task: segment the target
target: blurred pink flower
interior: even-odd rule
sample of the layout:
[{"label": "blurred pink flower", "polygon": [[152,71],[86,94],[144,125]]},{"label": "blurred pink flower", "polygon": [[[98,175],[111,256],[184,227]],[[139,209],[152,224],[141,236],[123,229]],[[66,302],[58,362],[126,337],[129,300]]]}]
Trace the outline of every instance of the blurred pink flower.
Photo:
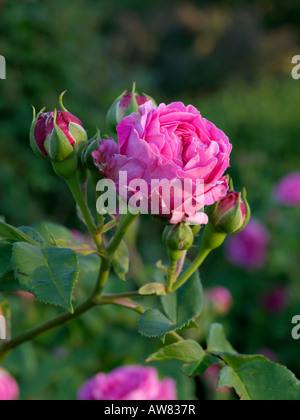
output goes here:
[{"label": "blurred pink flower", "polygon": [[218,389],[216,388],[218,387],[219,375],[222,368],[217,365],[213,365],[204,373],[203,378],[205,382],[206,383],[210,393],[215,393],[217,392],[226,396],[227,395],[231,394],[231,390],[229,387],[225,387],[225,386]]},{"label": "blurred pink flower", "polygon": [[289,303],[290,297],[288,290],[285,287],[281,286],[277,286],[272,289],[264,296],[263,301],[263,306],[266,311],[271,314],[283,313]]},{"label": "blurred pink flower", "polygon": [[16,291],[14,292],[13,293],[13,294],[20,297],[20,298],[24,298],[26,300],[31,301],[35,301],[36,299],[34,295],[32,293],[24,291]]},{"label": "blurred pink flower", "polygon": [[84,234],[78,230],[72,229],[74,230],[71,230],[72,235],[76,241],[83,242],[85,242],[85,238],[86,239]]},{"label": "blurred pink flower", "polygon": [[257,220],[252,219],[244,230],[238,234],[231,236],[226,244],[225,251],[228,260],[237,266],[253,271],[261,269],[266,263],[268,258],[268,251],[270,239],[269,233],[263,224]]},{"label": "blurred pink flower", "polygon": [[233,299],[231,293],[227,288],[223,287],[214,287],[216,288],[208,289],[206,292],[206,296],[208,301],[212,306],[218,315],[224,315],[228,313],[231,308],[233,303]]},{"label": "blurred pink flower", "polygon": [[271,361],[274,362],[278,362],[278,358],[276,353],[271,349],[267,348],[262,348],[256,353],[265,357]]},{"label": "blurred pink flower", "polygon": [[274,196],[277,202],[286,206],[296,206],[300,205],[300,172],[294,172],[289,174],[284,177],[275,185],[274,192]]},{"label": "blurred pink flower", "polygon": [[18,399],[19,395],[19,389],[18,385],[16,381],[8,372],[1,368],[0,369],[0,401],[10,401]]},{"label": "blurred pink flower", "polygon": [[100,373],[90,380],[85,383],[79,391],[78,396],[78,400],[166,400],[176,400],[176,383],[171,379],[159,380],[156,369],[149,367],[138,366],[126,366],[118,368],[107,374]]}]

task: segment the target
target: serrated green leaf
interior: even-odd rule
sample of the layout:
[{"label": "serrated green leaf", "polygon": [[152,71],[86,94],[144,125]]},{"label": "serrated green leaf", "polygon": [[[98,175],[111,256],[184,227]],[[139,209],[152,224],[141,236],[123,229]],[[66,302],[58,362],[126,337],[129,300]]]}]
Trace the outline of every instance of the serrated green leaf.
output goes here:
[{"label": "serrated green leaf", "polygon": [[50,222],[41,222],[43,223],[35,224],[34,228],[43,238],[46,244],[46,246],[50,246],[57,245],[54,243],[58,240],[61,240],[74,241],[74,238],[70,230],[61,225]]},{"label": "serrated green leaf", "polygon": [[173,359],[181,361],[187,363],[193,363],[191,362],[202,360],[205,355],[203,348],[197,342],[193,340],[185,340],[166,346],[162,347],[160,350],[148,357],[147,362],[173,360]]},{"label": "serrated green leaf", "polygon": [[40,243],[36,241],[26,234],[21,230],[0,221],[0,240],[10,240],[16,242],[26,242],[39,247]]},{"label": "serrated green leaf", "polygon": [[268,361],[268,359],[263,356],[259,355],[244,355],[238,354],[232,355],[234,354],[228,354],[224,353],[224,354],[220,353],[220,358],[225,362],[231,367],[235,369],[239,367],[247,362],[260,361]]},{"label": "serrated green leaf", "polygon": [[151,309],[145,312],[141,317],[139,323],[139,330],[142,335],[149,337],[159,337],[164,342],[166,335],[171,332],[181,330],[187,327],[195,327],[195,323],[194,321],[201,313],[203,309],[203,291],[199,275],[196,273],[192,278],[177,291],[165,296],[161,296],[161,301],[167,317],[159,311],[155,309]]},{"label": "serrated green leaf", "polygon": [[125,242],[123,240],[115,253],[112,264],[115,272],[119,278],[123,280],[124,281],[126,280],[126,276],[124,276],[128,273],[130,260],[129,259],[129,253],[128,248]]},{"label": "serrated green leaf", "polygon": [[184,375],[189,376],[196,376],[203,375],[206,371],[209,368],[214,365],[218,365],[223,362],[222,361],[216,357],[206,354],[205,355],[205,356],[197,361],[187,365],[184,365],[181,370]]},{"label": "serrated green leaf", "polygon": [[73,313],[72,300],[72,295],[75,284],[78,278],[78,259],[76,253],[70,249],[47,248],[42,249],[33,245],[24,243],[15,243],[13,247],[13,260],[15,275],[19,281],[27,290],[35,295],[41,302],[60,306]]},{"label": "serrated green leaf", "polygon": [[176,291],[170,294],[161,297],[161,301],[164,311],[167,316],[174,324],[189,323],[193,319],[195,319],[199,317],[203,310],[204,304],[203,289],[198,272],[196,272],[183,286]]},{"label": "serrated green leaf", "polygon": [[222,325],[218,324],[213,324],[210,329],[209,333],[208,342],[208,352],[216,354],[221,353],[237,354],[237,352],[236,352],[228,341],[225,335],[224,330]]},{"label": "serrated green leaf", "polygon": [[12,253],[12,243],[6,242],[0,242],[0,277],[2,277],[8,272],[12,269],[11,261]]},{"label": "serrated green leaf", "polygon": [[45,245],[45,242],[43,238],[40,234],[40,233],[35,230],[34,228],[26,226],[22,226],[17,229],[19,230],[25,234],[35,242],[41,245],[41,246]]},{"label": "serrated green leaf", "polygon": [[156,309],[149,309],[142,315],[139,321],[139,332],[144,336],[151,338],[158,337],[164,342],[167,334],[171,332],[182,330],[185,327],[190,326],[190,325],[194,327],[194,322],[192,321],[185,322],[174,324],[164,315],[160,311]]},{"label": "serrated green leaf", "polygon": [[155,295],[159,296],[166,295],[166,292],[165,287],[163,284],[159,283],[149,283],[139,289],[139,294],[147,296],[148,295]]},{"label": "serrated green leaf", "polygon": [[241,400],[276,401],[283,401],[300,400],[300,383],[293,373],[286,368],[280,365],[271,362],[261,356],[252,356],[228,355],[225,360],[229,365],[222,369],[219,380],[218,387],[228,386],[235,389]]}]

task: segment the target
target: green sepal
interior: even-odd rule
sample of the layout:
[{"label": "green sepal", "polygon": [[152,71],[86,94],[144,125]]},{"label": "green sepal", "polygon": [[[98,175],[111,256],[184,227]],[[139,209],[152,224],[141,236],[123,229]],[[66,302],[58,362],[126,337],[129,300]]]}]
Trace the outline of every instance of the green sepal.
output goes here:
[{"label": "green sepal", "polygon": [[234,232],[236,234],[241,232],[248,224],[251,218],[251,209],[249,203],[247,199],[247,195],[246,188],[243,188],[242,197],[244,203],[246,207],[246,213],[247,215],[245,220],[241,228]]}]

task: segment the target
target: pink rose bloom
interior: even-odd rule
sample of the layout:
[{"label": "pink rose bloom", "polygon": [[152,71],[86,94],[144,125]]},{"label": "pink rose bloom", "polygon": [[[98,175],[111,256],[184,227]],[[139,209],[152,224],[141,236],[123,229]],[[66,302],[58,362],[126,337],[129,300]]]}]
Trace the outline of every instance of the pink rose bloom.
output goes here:
[{"label": "pink rose bloom", "polygon": [[[113,180],[116,184],[120,195],[128,201],[128,194],[140,191],[138,184],[133,192],[126,185],[118,185],[120,171],[127,172],[128,184],[133,180],[143,180],[148,187],[147,194],[140,193],[142,198],[150,210],[151,204],[159,202],[159,215],[174,224],[184,221],[188,221],[194,224],[206,224],[208,220],[207,216],[201,211],[204,207],[211,205],[225,196],[228,190],[227,178],[223,174],[229,166],[229,159],[232,148],[226,135],[213,124],[202,117],[199,111],[191,105],[187,107],[180,103],[173,103],[169,105],[161,104],[156,108],[151,107],[153,102],[149,101],[139,108],[138,112],[124,118],[117,127],[119,144],[117,146],[113,139],[103,140],[102,144],[92,155],[96,165],[104,177]],[[153,181],[175,185],[170,197],[162,196],[161,189]],[[125,196],[119,192],[125,188],[130,191]],[[176,188],[180,180],[182,188]],[[189,189],[185,187],[184,181],[188,183]],[[188,193],[183,194],[182,187]]]},{"label": "pink rose bloom", "polygon": [[206,296],[209,303],[213,308],[216,312],[216,313],[220,315],[224,315],[228,313],[229,312],[231,308],[233,303],[233,299],[231,293],[227,288],[223,287],[216,287],[206,291]]},{"label": "pink rose bloom", "polygon": [[274,196],[277,202],[286,206],[298,206],[300,203],[300,172],[295,172],[290,174],[289,174],[280,180],[277,184],[274,189]]},{"label": "pink rose bloom", "polygon": [[225,251],[226,255],[230,262],[238,266],[246,269],[250,271],[260,270],[267,262],[269,243],[270,239],[269,234],[264,225],[255,219],[252,219],[243,231],[229,238],[226,244]]},{"label": "pink rose bloom", "polygon": [[171,379],[159,380],[156,369],[150,367],[146,368],[141,366],[125,366],[116,369],[108,374],[101,373],[85,383],[78,393],[78,399],[86,401],[101,400],[176,400],[176,387],[175,382]]},{"label": "pink rose bloom", "polygon": [[0,368],[0,401],[10,401],[18,399],[19,395],[19,389],[18,385],[16,381],[13,377],[10,376],[8,372]]}]

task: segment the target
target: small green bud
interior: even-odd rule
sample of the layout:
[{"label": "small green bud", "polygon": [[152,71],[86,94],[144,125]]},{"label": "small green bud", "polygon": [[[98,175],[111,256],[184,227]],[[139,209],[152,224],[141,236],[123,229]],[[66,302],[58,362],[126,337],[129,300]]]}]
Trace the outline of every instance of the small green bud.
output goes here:
[{"label": "small green bud", "polygon": [[173,262],[179,261],[185,251],[189,250],[192,247],[194,239],[194,235],[190,226],[185,223],[179,223],[181,224],[166,227],[163,233],[163,241],[167,246],[168,253],[169,259]]}]

